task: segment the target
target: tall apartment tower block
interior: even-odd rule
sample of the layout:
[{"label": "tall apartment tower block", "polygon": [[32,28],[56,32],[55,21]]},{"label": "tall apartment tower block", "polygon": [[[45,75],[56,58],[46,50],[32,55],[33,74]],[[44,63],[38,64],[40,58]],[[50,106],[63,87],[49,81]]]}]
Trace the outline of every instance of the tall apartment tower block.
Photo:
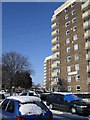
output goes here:
[{"label": "tall apartment tower block", "polygon": [[52,90],[53,86],[53,81],[51,73],[52,75],[52,55],[47,57],[46,57],[44,61],[44,88],[47,90]]},{"label": "tall apartment tower block", "polygon": [[68,1],[64,3],[64,4],[54,11],[54,15],[53,15],[51,20],[52,24],[51,29],[52,27],[52,33],[51,33],[53,38],[52,41],[53,46],[52,49],[53,54],[52,57],[52,78],[54,79],[55,83],[56,86],[59,79],[62,83],[61,88],[63,88],[63,91],[78,92],[90,92],[90,1],[83,2],[79,2],[75,0],[68,0]]}]

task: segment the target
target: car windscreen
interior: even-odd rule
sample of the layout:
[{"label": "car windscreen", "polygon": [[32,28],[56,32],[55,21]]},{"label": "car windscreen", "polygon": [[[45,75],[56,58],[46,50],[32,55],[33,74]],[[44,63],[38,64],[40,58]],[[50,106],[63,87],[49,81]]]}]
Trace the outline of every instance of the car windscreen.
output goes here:
[{"label": "car windscreen", "polygon": [[69,102],[76,100],[82,100],[82,98],[80,98],[73,94],[68,94],[64,96],[64,100],[67,100]]},{"label": "car windscreen", "polygon": [[39,101],[35,101],[33,102],[19,103],[19,110],[22,115],[39,115],[43,113],[44,111],[44,113],[48,111],[48,108],[43,104],[44,103]]}]

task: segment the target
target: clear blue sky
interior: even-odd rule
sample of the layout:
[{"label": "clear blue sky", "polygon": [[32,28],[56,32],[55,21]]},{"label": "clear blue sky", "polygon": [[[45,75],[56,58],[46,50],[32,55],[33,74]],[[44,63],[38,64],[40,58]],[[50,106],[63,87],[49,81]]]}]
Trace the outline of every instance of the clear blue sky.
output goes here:
[{"label": "clear blue sky", "polygon": [[15,52],[19,53],[24,56],[28,57],[29,62],[32,64],[32,68],[34,69],[35,73],[32,77],[33,82],[36,84],[40,83],[42,86],[44,79],[44,58],[52,54],[51,50],[52,46],[51,41],[52,40],[51,33],[51,18],[54,12],[54,10],[58,8],[62,3],[58,2],[55,3],[51,2],[52,3],[46,2],[47,3],[41,2],[43,3],[39,2],[30,2],[26,3],[24,2],[18,3],[20,2],[15,3],[11,3],[7,2],[9,3],[3,3],[2,18],[2,31],[3,35],[2,40],[2,51],[3,53],[13,51],[17,51]]}]

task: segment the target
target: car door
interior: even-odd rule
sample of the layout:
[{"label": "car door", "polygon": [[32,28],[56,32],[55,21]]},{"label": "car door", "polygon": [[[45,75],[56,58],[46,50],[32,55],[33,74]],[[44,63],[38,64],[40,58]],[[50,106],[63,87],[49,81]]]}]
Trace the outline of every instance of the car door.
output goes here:
[{"label": "car door", "polygon": [[64,102],[64,96],[62,95],[56,95],[56,96],[53,103],[55,109],[63,111],[68,111],[68,104],[65,100]]},{"label": "car door", "polygon": [[69,104],[65,99],[64,101],[64,96],[62,94],[60,98],[60,102],[59,106],[61,111],[67,111],[65,112],[69,111]]},{"label": "car door", "polygon": [[58,110],[60,109],[60,95],[55,95],[53,100],[52,103],[53,107]]}]

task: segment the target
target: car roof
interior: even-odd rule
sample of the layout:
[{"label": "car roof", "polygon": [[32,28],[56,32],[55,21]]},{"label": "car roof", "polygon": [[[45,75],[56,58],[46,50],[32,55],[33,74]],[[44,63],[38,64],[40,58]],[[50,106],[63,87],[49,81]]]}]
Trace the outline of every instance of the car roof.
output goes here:
[{"label": "car roof", "polygon": [[41,99],[37,97],[33,96],[9,96],[11,97],[7,97],[7,99],[10,99],[18,101],[22,103],[29,102],[37,101],[41,101]]}]

